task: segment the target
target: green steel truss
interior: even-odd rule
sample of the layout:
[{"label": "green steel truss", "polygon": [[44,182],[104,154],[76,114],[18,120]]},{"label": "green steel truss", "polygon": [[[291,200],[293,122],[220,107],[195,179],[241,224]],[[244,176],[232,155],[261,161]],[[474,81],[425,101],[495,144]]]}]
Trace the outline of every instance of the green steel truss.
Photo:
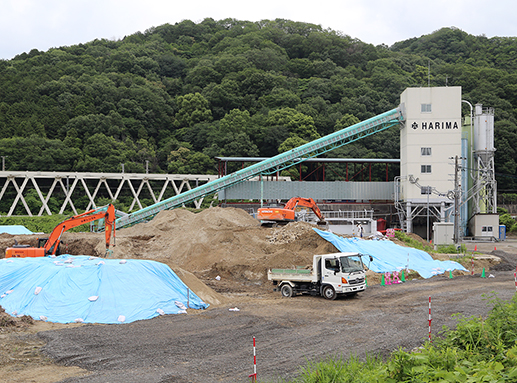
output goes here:
[{"label": "green steel truss", "polygon": [[152,205],[120,218],[115,221],[117,228],[127,227],[151,219],[162,210],[176,208],[192,201],[221,190],[259,175],[272,174],[297,164],[309,158],[313,158],[342,146],[387,129],[402,122],[404,118],[399,107],[321,138],[308,143],[296,148],[250,166],[175,196]]}]

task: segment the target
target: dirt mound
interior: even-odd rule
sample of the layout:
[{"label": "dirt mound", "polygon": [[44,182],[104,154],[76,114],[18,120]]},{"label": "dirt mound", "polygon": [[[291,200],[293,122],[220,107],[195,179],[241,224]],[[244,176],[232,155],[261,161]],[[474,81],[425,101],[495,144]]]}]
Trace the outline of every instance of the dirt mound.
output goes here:
[{"label": "dirt mound", "polygon": [[430,246],[430,244],[429,242],[425,240],[417,234],[413,233],[406,233],[407,236],[412,239],[418,242],[423,246]]},{"label": "dirt mound", "polygon": [[517,263],[517,254],[513,254],[509,253],[499,250],[494,250],[489,254],[498,257],[501,259],[501,262],[497,264],[490,267],[490,270],[504,271],[508,271],[515,270]]},{"label": "dirt mound", "polygon": [[23,329],[30,325],[34,323],[34,320],[29,316],[25,315],[18,317],[14,317],[6,313],[4,309],[0,306],[0,332],[6,331],[10,332],[17,329]]},{"label": "dirt mound", "polygon": [[301,238],[313,235],[310,233],[313,232],[313,226],[309,224],[302,222],[293,222],[281,228],[275,229],[266,237],[270,243],[279,244],[285,244],[293,242]]},{"label": "dirt mound", "polygon": [[123,258],[138,258],[153,259],[168,263],[171,267],[178,266],[191,272],[211,276],[222,273],[230,274],[226,270],[237,268],[245,269],[250,272],[233,272],[236,279],[255,280],[264,279],[269,264],[278,261],[280,257],[286,258],[283,263],[292,263],[293,259],[298,258],[296,253],[311,254],[319,247],[328,244],[311,229],[315,226],[305,223],[292,223],[281,228],[270,229],[259,226],[259,222],[241,209],[231,208],[211,208],[196,214],[180,209],[160,212],[153,220],[118,232],[117,243],[113,256]]}]

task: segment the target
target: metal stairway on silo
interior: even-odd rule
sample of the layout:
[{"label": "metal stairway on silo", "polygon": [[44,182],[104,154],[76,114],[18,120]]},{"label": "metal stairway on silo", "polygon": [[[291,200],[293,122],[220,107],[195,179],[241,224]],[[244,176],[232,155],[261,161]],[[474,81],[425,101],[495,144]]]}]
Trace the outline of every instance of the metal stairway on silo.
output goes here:
[{"label": "metal stairway on silo", "polygon": [[180,207],[187,203],[247,180],[255,176],[272,174],[290,167],[310,158],[316,157],[324,153],[379,132],[398,124],[404,120],[400,107],[338,131],[293,149],[220,178],[144,208],[120,218],[115,221],[117,228],[127,227],[142,222],[148,221],[161,211]]}]

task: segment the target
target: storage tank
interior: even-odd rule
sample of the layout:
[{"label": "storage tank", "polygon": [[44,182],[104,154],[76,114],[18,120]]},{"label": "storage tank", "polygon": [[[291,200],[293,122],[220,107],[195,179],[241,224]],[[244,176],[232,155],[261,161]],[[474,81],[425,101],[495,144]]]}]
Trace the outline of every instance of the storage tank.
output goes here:
[{"label": "storage tank", "polygon": [[495,150],[494,143],[494,112],[493,108],[482,108],[482,104],[476,104],[475,108],[474,125],[474,153],[479,156],[492,155]]}]

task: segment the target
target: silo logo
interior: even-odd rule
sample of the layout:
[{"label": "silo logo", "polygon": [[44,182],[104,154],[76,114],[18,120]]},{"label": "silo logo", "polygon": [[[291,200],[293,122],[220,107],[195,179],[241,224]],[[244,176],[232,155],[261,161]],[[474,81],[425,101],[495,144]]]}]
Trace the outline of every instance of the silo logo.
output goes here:
[{"label": "silo logo", "polygon": [[413,122],[411,126],[413,130],[418,130],[416,129],[420,128],[423,130],[450,130],[459,129],[459,125],[458,122],[455,122],[447,121],[445,122],[421,122],[420,124],[417,122]]}]

